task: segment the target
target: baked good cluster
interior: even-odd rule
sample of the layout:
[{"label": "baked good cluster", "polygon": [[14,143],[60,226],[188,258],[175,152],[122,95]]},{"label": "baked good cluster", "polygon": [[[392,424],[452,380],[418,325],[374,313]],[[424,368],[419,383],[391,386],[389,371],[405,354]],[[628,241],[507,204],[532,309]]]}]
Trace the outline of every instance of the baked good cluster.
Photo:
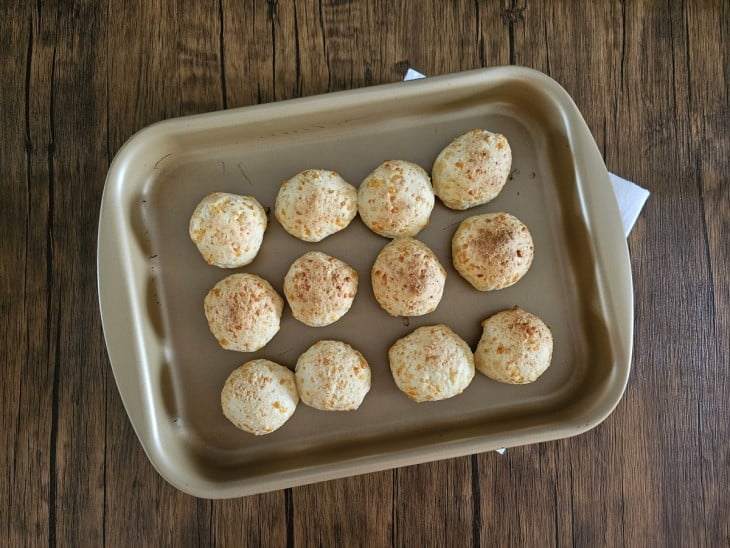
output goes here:
[{"label": "baked good cluster", "polygon": [[[284,181],[275,200],[274,217],[289,235],[313,244],[347,228],[357,215],[370,230],[388,240],[375,258],[370,273],[373,296],[386,315],[410,317],[434,313],[443,297],[447,273],[438,256],[417,235],[428,225],[437,197],[448,209],[465,210],[490,202],[500,194],[512,170],[512,153],[506,136],[476,128],[454,139],[438,154],[430,174],[423,167],[404,160],[386,160],[363,179],[357,188],[333,171],[309,168]],[[534,382],[551,364],[553,345],[552,332],[539,317],[516,306],[483,319],[483,332],[474,352],[452,328],[442,323],[420,327],[395,342],[387,352],[394,385],[414,402],[439,401],[462,394],[478,372],[500,383],[521,384]],[[212,335],[223,349],[253,353],[265,347],[278,332],[285,303],[296,320],[314,329],[335,323],[349,312],[358,292],[359,273],[343,259],[314,250],[294,259],[283,280],[283,298],[267,279],[241,271],[223,278],[207,293],[202,306]],[[222,388],[220,401],[225,417],[239,429],[259,436],[277,430],[293,415],[299,402],[322,411],[352,411],[359,408],[371,388],[371,369],[364,355],[344,341],[318,339],[297,360],[293,370],[263,358],[248,361],[230,373]],[[528,273],[534,259],[534,243],[527,225],[507,211],[469,216],[458,225],[451,240],[453,268],[477,291],[495,291],[514,285]],[[189,234],[206,263],[222,268],[241,268],[251,263],[261,249],[268,222],[266,212],[255,197],[215,192],[201,199],[189,222]]]}]

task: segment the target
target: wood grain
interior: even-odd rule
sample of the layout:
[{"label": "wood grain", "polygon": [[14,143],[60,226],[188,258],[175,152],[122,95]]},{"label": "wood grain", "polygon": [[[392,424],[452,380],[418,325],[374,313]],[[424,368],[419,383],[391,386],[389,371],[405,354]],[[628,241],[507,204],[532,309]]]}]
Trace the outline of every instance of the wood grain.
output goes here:
[{"label": "wood grain", "polygon": [[[0,4],[0,114],[4,133],[0,143],[0,339],[0,492],[8,503],[0,505],[0,534],[11,545],[394,545],[730,545],[730,408],[730,244],[730,83],[730,5],[726,2],[613,1],[576,4],[565,0],[531,1],[270,1],[223,0],[197,3],[161,0],[154,2],[8,2]],[[649,187],[652,195],[629,239],[635,288],[635,330],[633,370],[626,394],[614,413],[596,429],[576,438],[405,468],[228,501],[200,501],[171,488],[151,467],[133,433],[111,375],[99,319],[94,265],[98,209],[106,172],[113,155],[136,130],[165,118],[398,81],[410,65],[429,75],[509,63],[534,67],[556,78],[577,102],[611,170]]]},{"label": "wood grain", "polygon": [[[30,63],[33,56],[32,19],[21,9],[21,16],[11,17],[13,6],[4,4],[0,9],[4,23],[0,38],[4,58],[0,66],[0,104],[3,128],[12,128],[12,137],[0,139],[0,182],[2,199],[0,203],[0,228],[4,242],[0,248],[0,332],[3,340],[0,344],[0,449],[0,491],[9,503],[0,505],[0,531],[11,543],[19,541],[26,535],[30,542],[46,543],[49,537],[49,480],[53,466],[48,457],[52,400],[48,387],[53,384],[53,328],[50,277],[47,269],[49,206],[47,183],[48,95],[47,75],[40,84],[38,66],[49,58],[35,40],[36,67]],[[31,94],[31,82],[39,95]]]},{"label": "wood grain", "polygon": [[[220,22],[217,9],[187,10],[185,2],[145,3],[137,4],[110,3],[109,21],[128,21],[107,37],[108,69],[105,75],[108,87],[106,97],[107,125],[109,144],[107,162],[133,133],[145,126],[165,118],[223,108],[217,29]],[[104,543],[113,546],[144,545],[164,545],[181,546],[206,545],[216,538],[211,502],[195,499],[172,488],[152,469],[140,445],[131,441],[136,437],[124,412],[113,378],[109,374],[106,385],[107,411],[105,456],[106,468],[104,511]],[[208,40],[208,31],[216,39]]]},{"label": "wood grain", "polygon": [[706,326],[707,348],[697,353],[697,374],[699,388],[695,398],[697,423],[692,441],[700,448],[699,476],[704,539],[711,543],[717,538],[730,542],[730,503],[723,487],[730,485],[730,424],[720,418],[730,416],[730,370],[730,255],[730,154],[730,142],[728,105],[730,101],[730,55],[723,45],[730,35],[730,18],[727,5],[722,6],[706,5],[702,15],[692,12],[685,13],[686,37],[686,64],[688,88],[688,122],[691,146],[690,161],[694,160],[693,177],[699,196],[707,269],[698,273],[709,284],[710,301],[705,309],[707,315]]}]

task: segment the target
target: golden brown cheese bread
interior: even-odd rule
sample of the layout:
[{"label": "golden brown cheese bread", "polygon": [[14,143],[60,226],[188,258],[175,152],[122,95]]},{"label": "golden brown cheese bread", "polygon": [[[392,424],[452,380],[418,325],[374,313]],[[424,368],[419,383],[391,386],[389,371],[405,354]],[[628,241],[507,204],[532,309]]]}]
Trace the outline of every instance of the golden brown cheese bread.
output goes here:
[{"label": "golden brown cheese bread", "polygon": [[206,296],[204,302],[204,311],[212,333],[223,348],[243,352],[252,352],[258,350],[267,344],[279,330],[284,301],[267,281],[253,274],[242,273],[228,276],[215,285]]},{"label": "golden brown cheese bread", "polygon": [[371,270],[371,278],[373,293],[380,306],[392,316],[420,316],[434,311],[441,300],[445,286],[446,272],[433,251],[423,243],[410,237],[399,237],[386,245],[378,255]]},{"label": "golden brown cheese bread", "polygon": [[225,381],[220,397],[222,410],[227,419],[238,428],[255,435],[263,435],[277,430],[293,415],[299,400],[294,375],[288,368],[271,361],[263,359],[258,359],[247,362],[233,371]]},{"label": "golden brown cheese bread", "polygon": [[524,384],[534,382],[550,366],[553,349],[553,337],[551,331],[539,317],[515,306],[513,309],[500,312],[482,321],[483,332],[475,353],[475,365],[480,372],[492,379],[500,382],[512,384]]},{"label": "golden brown cheese bread", "polygon": [[254,197],[227,193],[215,192],[205,197],[197,206],[189,221],[189,233],[192,240],[207,263],[224,268],[237,268],[251,263],[259,251],[267,225],[267,219],[264,209]]},{"label": "golden brown cheese bread", "polygon": [[436,159],[432,170],[433,186],[436,194],[446,206],[452,209],[463,210],[486,203],[494,199],[502,190],[510,174],[512,162],[511,149],[505,136],[484,130],[474,129],[458,137],[443,149]]},{"label": "golden brown cheese bread", "polygon": [[475,374],[475,368],[473,355],[468,345],[445,324],[421,327],[395,342],[388,351],[388,355],[392,374],[397,387],[415,402],[434,401],[450,398],[462,393],[470,384]]},{"label": "golden brown cheese bread", "polygon": [[342,341],[324,340],[314,344],[298,358],[295,369],[295,378],[300,397],[303,403],[320,410],[331,411],[348,411],[358,409],[370,389],[371,379],[370,367],[360,352]]},{"label": "golden brown cheese bread", "polygon": [[452,239],[452,255],[454,268],[476,289],[482,291],[495,290],[509,287],[521,279],[527,272],[532,264],[534,253],[534,244],[529,230],[519,219],[507,213],[492,213],[467,218],[461,223]]},{"label": "golden brown cheese bread", "polygon": [[351,266],[341,260],[318,251],[312,251],[296,259],[289,269],[284,280],[284,294],[295,318],[308,326],[317,327],[329,325],[341,318],[351,307],[358,288],[358,274]]},{"label": "golden brown cheese bread", "polygon": [[358,191],[358,211],[365,225],[377,234],[390,238],[401,236],[414,236],[427,225],[435,202],[435,198],[428,173],[421,167],[413,163],[401,160],[391,160],[383,163],[363,180]]},{"label": "golden brown cheese bread", "polygon": [[357,190],[334,171],[311,169],[301,172],[283,183],[277,195],[275,206],[275,217],[286,231],[293,236],[307,242],[317,242],[347,227],[357,213]]}]

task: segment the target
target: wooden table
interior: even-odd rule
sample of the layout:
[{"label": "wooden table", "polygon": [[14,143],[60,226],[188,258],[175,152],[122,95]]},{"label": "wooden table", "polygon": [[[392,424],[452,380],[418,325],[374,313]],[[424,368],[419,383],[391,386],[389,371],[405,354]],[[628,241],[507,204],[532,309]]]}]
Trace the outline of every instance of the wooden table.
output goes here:
[{"label": "wooden table", "polygon": [[[730,117],[730,3],[723,1],[502,2],[298,1],[192,3],[171,0],[155,2],[4,2],[0,8],[0,185],[0,287],[0,495],[0,544],[69,546],[256,545],[469,545],[628,545],[727,546],[730,541],[729,349]],[[422,465],[227,501],[198,500],[173,489],[151,467],[133,433],[111,374],[98,313],[95,260],[97,219],[106,172],[118,147],[139,128],[169,117],[398,81],[410,65],[430,75],[512,63],[538,68],[559,81],[575,99],[596,138],[609,169],[648,187],[653,194],[629,239],[635,286],[635,351],[629,388],[615,412],[601,426],[577,438]]]}]

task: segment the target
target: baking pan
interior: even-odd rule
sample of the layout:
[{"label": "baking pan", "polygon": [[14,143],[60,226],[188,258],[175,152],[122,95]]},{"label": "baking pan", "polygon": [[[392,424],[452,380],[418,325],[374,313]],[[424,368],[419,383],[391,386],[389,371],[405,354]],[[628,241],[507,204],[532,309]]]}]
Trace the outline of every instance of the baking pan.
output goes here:
[{"label": "baking pan", "polygon": [[[587,126],[569,95],[548,76],[525,68],[499,67],[164,121],[138,132],[122,147],[110,167],[101,204],[98,245],[98,284],[104,332],[114,376],[129,418],[152,464],[166,480],[186,493],[208,498],[234,497],[383,469],[572,436],[597,425],[608,416],[622,396],[630,370],[633,317],[633,294],[628,252],[607,171]],[[214,190],[255,196],[265,207],[272,208],[281,181],[308,167],[335,170],[355,186],[384,159],[406,159],[430,169],[438,152],[455,137],[474,127],[505,133],[513,150],[513,172],[502,193],[491,203],[463,212],[450,211],[437,201],[429,226],[417,236],[436,252],[448,273],[443,301],[434,313],[409,320],[389,317],[373,299],[368,275],[376,254],[389,241],[372,233],[357,219],[345,230],[313,245],[287,235],[271,215],[261,252],[251,265],[231,271],[206,265],[186,232],[189,218],[198,201]],[[539,315],[553,330],[555,345],[552,366],[533,385],[505,386],[478,374],[464,394],[446,401],[415,404],[397,390],[389,371],[387,349],[397,339],[421,326],[445,322],[475,348],[483,319],[514,304]],[[202,308],[204,295],[217,281],[238,270],[262,275],[281,293],[284,274],[295,257],[315,248],[346,261],[360,272],[360,288],[351,312],[330,327],[310,328],[296,321],[285,307],[281,331],[259,352],[246,354],[222,350],[209,332]],[[292,419],[273,434],[257,437],[238,431],[223,417],[218,398],[226,376],[243,362],[262,356],[293,368],[299,354],[320,339],[342,339],[361,351],[372,366],[372,388],[359,411],[326,413],[300,404]],[[451,266],[450,240],[459,222],[470,215],[500,211],[512,212],[532,230],[536,255],[529,273],[513,287],[483,294],[472,289]]]}]

